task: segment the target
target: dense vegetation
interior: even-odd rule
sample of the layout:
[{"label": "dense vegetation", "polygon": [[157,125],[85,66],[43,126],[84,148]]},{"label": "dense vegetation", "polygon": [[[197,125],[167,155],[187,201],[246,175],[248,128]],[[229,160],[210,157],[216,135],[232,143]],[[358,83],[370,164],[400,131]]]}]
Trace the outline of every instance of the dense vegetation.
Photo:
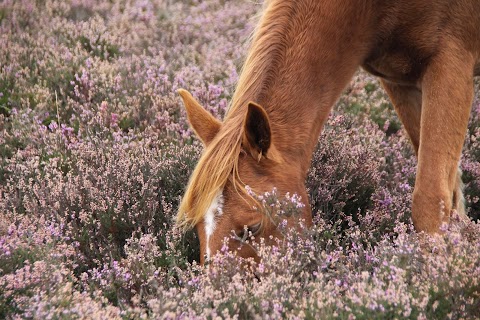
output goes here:
[{"label": "dense vegetation", "polygon": [[[386,95],[373,77],[359,71],[337,104],[319,140],[307,181],[316,226],[301,235],[285,230],[287,240],[274,247],[256,246],[263,262],[254,269],[256,276],[240,268],[233,253],[225,252],[214,259],[208,270],[198,266],[198,241],[193,231],[183,235],[173,224],[177,206],[202,147],[189,128],[176,89],[188,88],[208,110],[221,119],[234,89],[260,5],[249,1],[202,0],[180,1],[156,0],[3,0],[0,9],[0,318],[70,319],[75,318],[259,318],[362,319],[417,318],[427,319],[476,318],[480,309],[480,227],[478,223],[461,224],[456,217],[437,239],[418,238],[412,231],[410,208],[416,161],[408,141]],[[478,82],[461,164],[469,215],[475,221],[480,218],[480,99]],[[268,194],[269,205],[284,202],[279,194]]]}]

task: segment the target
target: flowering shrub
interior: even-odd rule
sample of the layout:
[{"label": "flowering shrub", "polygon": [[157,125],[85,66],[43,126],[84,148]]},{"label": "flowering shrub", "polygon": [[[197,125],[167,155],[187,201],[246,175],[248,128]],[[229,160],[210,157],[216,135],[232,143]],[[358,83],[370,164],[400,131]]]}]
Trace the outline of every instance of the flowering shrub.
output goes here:
[{"label": "flowering shrub", "polygon": [[[379,318],[475,318],[480,307],[480,228],[477,222],[480,216],[480,103],[478,82],[461,165],[464,175],[466,203],[473,222],[464,223],[455,218],[442,235],[432,239],[415,235],[410,218],[411,195],[415,178],[415,156],[388,99],[374,78],[360,71],[341,97],[320,138],[306,182],[315,222],[312,229],[284,230],[285,238],[268,247],[261,239],[252,243],[261,259],[260,264],[242,263],[225,246],[206,269],[197,264],[199,249],[195,232],[183,234],[173,224],[179,201],[202,147],[187,125],[185,114],[175,90],[186,86],[210,112],[220,119],[232,94],[246,51],[246,44],[261,6],[248,1],[196,0],[189,1],[135,0],[110,1],[90,0],[7,0],[0,2],[0,270],[0,318],[166,318]],[[305,203],[295,195],[281,195],[275,191],[260,196],[261,211],[281,219],[295,214]]]}]

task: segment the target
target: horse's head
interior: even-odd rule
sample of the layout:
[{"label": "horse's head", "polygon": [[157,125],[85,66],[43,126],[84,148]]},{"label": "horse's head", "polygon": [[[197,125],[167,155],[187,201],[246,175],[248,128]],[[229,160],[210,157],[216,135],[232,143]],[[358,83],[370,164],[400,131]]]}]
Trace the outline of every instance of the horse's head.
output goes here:
[{"label": "horse's head", "polygon": [[201,263],[220,250],[226,240],[229,250],[236,251],[239,256],[257,258],[255,252],[247,242],[256,241],[262,237],[269,241],[281,235],[276,225],[276,217],[265,216],[259,209],[259,204],[246,189],[246,185],[258,195],[276,188],[278,195],[297,194],[305,205],[300,216],[285,217],[289,226],[294,224],[299,218],[303,218],[307,224],[311,224],[311,217],[306,190],[304,184],[304,176],[298,167],[285,159],[275,144],[275,138],[272,133],[268,115],[262,107],[254,103],[248,103],[244,111],[228,116],[223,124],[208,112],[185,90],[180,90],[191,126],[206,148],[193,173],[178,213],[178,222],[186,228],[196,228],[200,241]]}]

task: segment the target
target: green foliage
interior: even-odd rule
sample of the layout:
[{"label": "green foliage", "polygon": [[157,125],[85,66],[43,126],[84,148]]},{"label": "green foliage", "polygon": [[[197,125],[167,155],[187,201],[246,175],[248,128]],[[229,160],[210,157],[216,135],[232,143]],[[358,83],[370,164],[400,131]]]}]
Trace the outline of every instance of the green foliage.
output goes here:
[{"label": "green foliage", "polygon": [[4,8],[0,8],[0,24],[2,24],[2,23],[6,17],[7,15],[7,10]]},{"label": "green foliage", "polygon": [[14,87],[13,80],[9,79],[0,79],[0,94],[1,92],[0,101],[0,115],[5,115],[3,116],[8,117],[10,115],[11,109],[10,99],[11,93]]},{"label": "green foliage", "polygon": [[42,257],[42,254],[37,248],[34,247],[30,248],[19,248],[12,251],[9,255],[5,255],[0,258],[0,276],[14,272],[25,265],[25,263],[33,264],[34,262],[38,260]]},{"label": "green foliage", "polygon": [[386,127],[386,134],[389,135],[397,133],[401,127],[401,123],[397,118],[394,111],[391,103],[383,103],[377,108],[372,108],[370,111],[370,117],[380,128],[384,128],[387,122],[387,120],[389,124],[387,129]]},{"label": "green foliage", "polygon": [[103,39],[99,36],[93,41],[84,36],[80,36],[78,39],[83,48],[93,56],[98,57],[103,60],[109,60],[114,59],[118,56],[120,51],[118,46],[110,43]]},{"label": "green foliage", "polygon": [[0,318],[3,319],[7,319],[7,317],[13,314],[21,314],[23,313],[21,309],[17,307],[14,300],[14,296],[10,296],[6,297],[3,293],[0,292]]},{"label": "green foliage", "polygon": [[120,128],[123,131],[127,133],[131,130],[135,128],[135,122],[133,118],[127,116],[120,119],[119,124],[118,124]]}]

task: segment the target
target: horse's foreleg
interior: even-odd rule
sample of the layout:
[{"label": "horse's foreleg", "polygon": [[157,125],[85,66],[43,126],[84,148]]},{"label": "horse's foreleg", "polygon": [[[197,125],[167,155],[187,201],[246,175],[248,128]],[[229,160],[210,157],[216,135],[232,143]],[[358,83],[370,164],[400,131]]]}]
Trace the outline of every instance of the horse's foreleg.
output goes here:
[{"label": "horse's foreleg", "polygon": [[416,230],[431,233],[438,232],[442,222],[448,222],[453,204],[453,199],[452,195],[455,189],[459,187],[458,165],[466,131],[473,95],[473,71],[474,60],[471,54],[449,43],[443,51],[433,58],[422,79],[422,106],[420,126],[420,140],[418,152],[418,166],[412,206],[412,217]]},{"label": "horse's foreleg", "polygon": [[389,96],[402,123],[412,143],[415,152],[418,156],[418,151],[420,140],[420,123],[422,107],[422,92],[417,88],[413,86],[407,86],[395,84],[384,80],[382,80],[382,85]]},{"label": "horse's foreleg", "polygon": [[[382,80],[382,85],[389,96],[402,123],[409,137],[416,155],[418,156],[418,151],[420,140],[420,123],[422,108],[422,92],[417,87],[401,85]],[[461,177],[462,172],[458,168],[455,185],[453,192],[453,209],[456,209],[459,215],[464,218],[466,217],[463,193],[463,183]]]}]

